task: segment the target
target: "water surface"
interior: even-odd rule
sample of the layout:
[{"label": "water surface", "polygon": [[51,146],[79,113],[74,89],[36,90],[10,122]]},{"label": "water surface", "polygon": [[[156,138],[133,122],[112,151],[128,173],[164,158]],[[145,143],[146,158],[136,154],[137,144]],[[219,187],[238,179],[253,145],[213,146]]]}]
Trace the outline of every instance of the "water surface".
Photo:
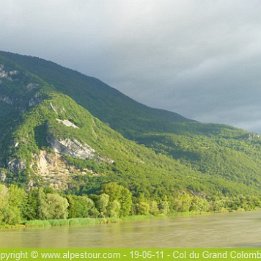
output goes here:
[{"label": "water surface", "polygon": [[253,212],[231,213],[221,214],[215,214],[208,216],[186,217],[153,219],[149,220],[112,224],[108,224],[82,227],[64,227],[44,229],[30,229],[11,231],[0,231],[0,247],[46,247],[44,248],[61,247],[240,247],[261,246],[261,211]]}]

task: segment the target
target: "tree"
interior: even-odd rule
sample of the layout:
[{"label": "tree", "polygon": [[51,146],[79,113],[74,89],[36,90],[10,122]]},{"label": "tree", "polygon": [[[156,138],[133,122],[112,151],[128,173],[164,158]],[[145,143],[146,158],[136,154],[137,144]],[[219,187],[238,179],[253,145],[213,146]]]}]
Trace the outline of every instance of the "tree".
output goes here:
[{"label": "tree", "polygon": [[143,201],[141,201],[137,203],[136,206],[136,213],[139,215],[148,215],[150,210],[150,207],[148,203]]},{"label": "tree", "polygon": [[102,193],[98,198],[98,200],[96,202],[96,206],[98,210],[100,213],[101,217],[105,217],[107,214],[107,207],[109,203],[109,199],[110,199],[109,195],[108,195],[104,193]]},{"label": "tree", "polygon": [[40,219],[39,212],[39,208],[40,204],[39,199],[39,190],[37,189],[32,189],[27,193],[25,198],[25,202],[24,206],[22,210],[23,216],[25,219],[30,220]]},{"label": "tree", "polygon": [[183,192],[176,197],[174,201],[174,207],[177,212],[188,212],[190,209],[193,197],[188,194],[189,193]]},{"label": "tree", "polygon": [[11,185],[9,189],[5,186],[4,185],[0,185],[0,223],[4,224],[8,224],[12,225],[20,223],[22,219],[22,207],[24,203],[25,197],[25,192],[21,189],[14,185]]},{"label": "tree", "polygon": [[194,196],[191,203],[190,210],[191,211],[197,211],[201,212],[208,211],[210,207],[208,202],[205,198]]},{"label": "tree", "polygon": [[123,187],[114,182],[110,182],[112,183],[108,183],[103,186],[102,192],[105,193],[110,196],[110,200],[111,202],[120,198],[121,197],[122,189]]},{"label": "tree", "polygon": [[0,223],[4,224],[5,222],[6,224],[6,214],[8,206],[8,191],[7,187],[1,184],[0,185]]},{"label": "tree", "polygon": [[95,208],[94,202],[89,198],[87,196],[83,196],[69,195],[67,198],[69,204],[68,211],[69,214],[68,215],[69,218],[77,218],[92,217],[97,210]]},{"label": "tree", "polygon": [[37,197],[37,201],[38,205],[37,210],[37,216],[40,218],[38,219],[44,220],[49,218],[49,207],[47,203],[46,196],[46,194],[42,188],[39,188],[38,190]]},{"label": "tree", "polygon": [[26,194],[24,190],[15,185],[11,185],[8,190],[8,208],[6,219],[7,217],[6,223],[11,224],[16,224],[21,222],[22,218],[22,210],[25,204]]},{"label": "tree", "polygon": [[68,216],[68,209],[67,209],[69,205],[67,200],[68,199],[64,198],[58,194],[53,194],[49,193],[48,195],[47,193],[46,201],[49,206],[48,212],[48,219],[66,219]]},{"label": "tree", "polygon": [[39,215],[40,219],[66,219],[68,216],[68,209],[67,209],[69,205],[67,199],[55,193],[51,193],[45,194],[43,190],[39,189],[38,197],[39,207]]},{"label": "tree", "polygon": [[120,212],[121,206],[119,202],[120,201],[115,200],[114,201],[109,203],[108,208],[108,216],[110,217],[114,217],[116,218],[120,216]]},{"label": "tree", "polygon": [[148,202],[143,193],[140,193],[139,197],[137,199],[137,203],[135,205],[135,213],[139,215],[148,215],[150,210],[150,206]]},{"label": "tree", "polygon": [[102,192],[107,194],[108,196],[109,194],[109,201],[112,202],[115,200],[117,200],[120,204],[120,211],[119,215],[122,217],[123,216],[127,216],[130,214],[132,207],[132,195],[130,191],[126,188],[122,186],[117,184],[118,183],[110,182],[112,183],[108,183],[103,186]]},{"label": "tree", "polygon": [[157,215],[159,212],[158,204],[155,200],[151,200],[153,201],[150,201],[150,214],[155,215]]},{"label": "tree", "polygon": [[130,214],[132,207],[132,195],[130,191],[126,188],[122,187],[121,192],[121,194],[118,200],[120,204],[121,208],[120,209],[120,216],[128,216]]}]

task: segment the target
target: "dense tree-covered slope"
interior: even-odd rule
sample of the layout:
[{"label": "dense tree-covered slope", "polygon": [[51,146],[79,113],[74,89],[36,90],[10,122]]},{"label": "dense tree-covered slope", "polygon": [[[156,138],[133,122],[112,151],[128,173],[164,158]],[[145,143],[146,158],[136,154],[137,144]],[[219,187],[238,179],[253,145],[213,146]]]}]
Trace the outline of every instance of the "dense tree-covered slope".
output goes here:
[{"label": "dense tree-covered slope", "polygon": [[[138,103],[98,80],[41,59],[8,53],[0,52],[0,148],[1,180],[6,183],[18,183],[30,188],[42,186],[50,186],[75,194],[98,193],[104,183],[113,181],[129,189],[135,198],[143,197],[160,201],[166,197],[171,201],[186,193],[210,201],[226,197],[260,195],[261,177],[261,141],[258,136],[226,125],[204,124],[185,118],[177,114],[163,110],[153,109]],[[180,201],[189,199],[184,196]],[[239,207],[243,204],[239,199]]]},{"label": "dense tree-covered slope", "polygon": [[38,76],[53,86],[56,90],[68,95],[98,118],[126,136],[134,139],[142,133],[146,133],[149,131],[161,132],[188,133],[196,133],[208,135],[213,134],[222,134],[227,130],[229,134],[235,131],[237,135],[238,130],[229,126],[214,124],[204,124],[185,118],[179,114],[163,110],[151,108],[137,102],[126,96],[115,89],[95,78],[86,76],[77,72],[63,67],[54,63],[39,58],[14,54],[12,53],[0,52],[1,56],[12,61]]}]

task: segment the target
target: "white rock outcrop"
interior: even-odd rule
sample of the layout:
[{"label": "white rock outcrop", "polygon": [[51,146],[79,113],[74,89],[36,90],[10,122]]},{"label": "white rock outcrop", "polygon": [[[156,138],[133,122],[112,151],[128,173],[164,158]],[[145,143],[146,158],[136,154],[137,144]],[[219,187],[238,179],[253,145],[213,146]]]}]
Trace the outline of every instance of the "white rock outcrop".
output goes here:
[{"label": "white rock outcrop", "polygon": [[49,138],[48,141],[56,153],[65,154],[70,156],[82,159],[93,159],[95,156],[95,150],[88,145],[87,144],[83,144],[77,140],[75,139],[71,139],[67,138],[62,140],[52,139]]},{"label": "white rock outcrop", "polygon": [[13,105],[14,102],[13,101],[10,97],[4,95],[0,95],[0,101],[7,104],[12,105]]},{"label": "white rock outcrop", "polygon": [[56,119],[59,123],[61,123],[66,126],[69,127],[70,127],[74,128],[79,129],[79,127],[75,125],[75,124],[68,120],[64,120]]},{"label": "white rock outcrop", "polygon": [[42,102],[42,98],[40,93],[38,92],[36,93],[35,94],[29,101],[28,104],[29,108],[30,107],[34,106]]},{"label": "white rock outcrop", "polygon": [[57,153],[51,153],[41,149],[39,155],[34,155],[34,159],[36,164],[37,169],[37,173],[41,179],[42,182],[56,189],[64,189],[68,188],[68,183],[70,183],[70,176],[73,174],[70,171],[69,166],[67,166],[65,161],[63,160],[62,159],[61,155]]},{"label": "white rock outcrop", "polygon": [[0,64],[0,78],[5,79],[7,79],[11,81],[12,80],[12,76],[14,76],[18,74],[18,71],[16,70],[6,71],[4,65],[2,64]]}]

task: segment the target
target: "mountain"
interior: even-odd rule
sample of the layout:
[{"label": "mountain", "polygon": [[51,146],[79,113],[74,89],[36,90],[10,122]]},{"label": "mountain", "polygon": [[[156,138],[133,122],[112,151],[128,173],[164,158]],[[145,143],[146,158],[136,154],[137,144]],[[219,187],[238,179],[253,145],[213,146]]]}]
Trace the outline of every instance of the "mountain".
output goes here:
[{"label": "mountain", "polygon": [[108,124],[112,128],[123,134],[125,136],[133,139],[141,134],[149,131],[162,132],[171,132],[180,134],[187,133],[195,133],[207,135],[212,134],[218,134],[226,130],[229,132],[237,130],[229,126],[213,124],[204,124],[185,118],[179,114],[163,110],[151,108],[135,101],[121,93],[115,89],[95,78],[86,76],[80,73],[63,67],[51,62],[39,58],[14,54],[12,53],[0,52],[1,56],[14,62],[18,65],[36,75],[54,87],[54,89],[71,97],[79,104],[88,110],[96,117]]},{"label": "mountain", "polygon": [[258,135],[239,129],[224,125],[199,123],[172,112],[147,107],[135,101],[97,79],[89,77],[51,62],[38,58],[10,53],[0,52],[0,150],[1,180],[5,183],[17,183],[28,188],[43,186],[51,186],[57,189],[78,194],[98,193],[103,184],[114,181],[129,189],[136,198],[144,194],[146,198],[155,199],[172,198],[188,193],[211,201],[216,198],[260,195],[261,179],[261,140]]}]

